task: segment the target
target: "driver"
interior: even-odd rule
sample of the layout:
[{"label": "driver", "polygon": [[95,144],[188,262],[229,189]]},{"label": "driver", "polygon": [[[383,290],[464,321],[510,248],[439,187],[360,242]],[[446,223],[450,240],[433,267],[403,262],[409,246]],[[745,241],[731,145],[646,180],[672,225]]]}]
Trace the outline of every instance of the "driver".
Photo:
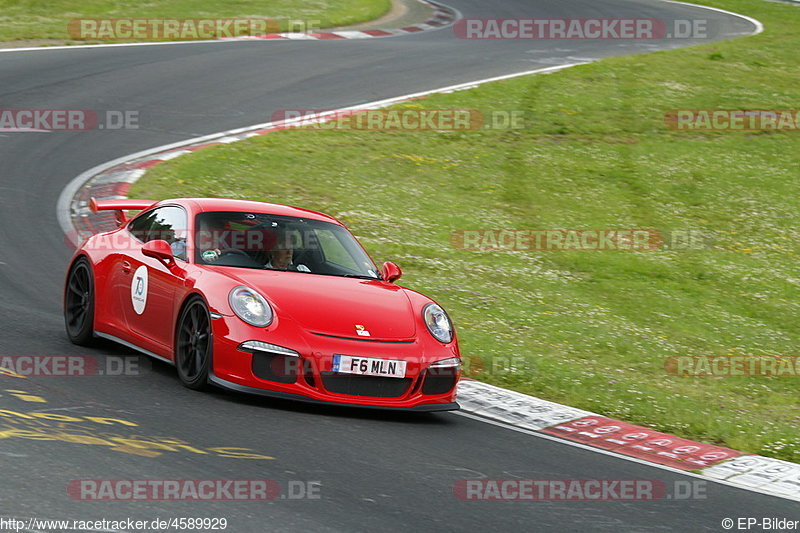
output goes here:
[{"label": "driver", "polygon": [[291,234],[284,229],[276,228],[274,231],[275,243],[268,253],[269,257],[268,262],[264,265],[266,269],[281,270],[288,270],[302,272],[311,272],[309,268],[303,264],[293,265],[293,255],[294,249],[292,241]]}]

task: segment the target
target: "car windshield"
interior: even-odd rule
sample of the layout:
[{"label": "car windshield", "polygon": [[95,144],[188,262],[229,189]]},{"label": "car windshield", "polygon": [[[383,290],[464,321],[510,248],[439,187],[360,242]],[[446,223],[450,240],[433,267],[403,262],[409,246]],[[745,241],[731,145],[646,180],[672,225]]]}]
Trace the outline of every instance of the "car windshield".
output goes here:
[{"label": "car windshield", "polygon": [[352,235],[340,225],[318,220],[251,212],[206,212],[197,215],[195,226],[195,260],[197,264],[277,270],[304,273],[373,279],[380,279],[377,268]]}]

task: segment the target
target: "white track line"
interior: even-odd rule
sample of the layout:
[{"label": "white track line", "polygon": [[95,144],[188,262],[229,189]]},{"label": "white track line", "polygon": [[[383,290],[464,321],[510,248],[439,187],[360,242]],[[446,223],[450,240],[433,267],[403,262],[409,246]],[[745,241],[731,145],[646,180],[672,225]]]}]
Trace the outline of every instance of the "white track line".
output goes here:
[{"label": "white track line", "polygon": [[757,30],[748,36],[758,35],[764,31],[764,25],[758,20],[752,17],[719,8],[675,0],[660,0],[662,2],[695,7],[709,10],[733,16],[741,18],[755,25]]}]

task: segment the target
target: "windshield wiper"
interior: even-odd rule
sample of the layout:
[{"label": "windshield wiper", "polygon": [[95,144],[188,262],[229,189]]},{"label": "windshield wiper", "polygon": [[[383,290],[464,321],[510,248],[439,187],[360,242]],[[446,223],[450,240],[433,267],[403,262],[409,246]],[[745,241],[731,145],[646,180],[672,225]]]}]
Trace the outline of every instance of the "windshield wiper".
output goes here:
[{"label": "windshield wiper", "polygon": [[351,278],[363,279],[372,280],[380,280],[380,278],[375,277],[366,275],[352,274],[343,274],[339,275],[342,277]]}]

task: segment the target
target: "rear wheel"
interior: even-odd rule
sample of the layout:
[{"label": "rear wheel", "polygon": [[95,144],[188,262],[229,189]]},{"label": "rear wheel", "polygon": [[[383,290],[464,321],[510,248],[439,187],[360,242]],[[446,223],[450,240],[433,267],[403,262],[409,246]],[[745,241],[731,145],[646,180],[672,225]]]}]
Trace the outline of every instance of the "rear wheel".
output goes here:
[{"label": "rear wheel", "polygon": [[89,346],[94,339],[93,329],[94,309],[94,281],[92,272],[87,260],[81,257],[72,267],[68,276],[65,290],[64,311],[66,330],[69,338],[72,343],[83,346]]},{"label": "rear wheel", "polygon": [[198,297],[194,297],[185,307],[178,322],[175,353],[175,362],[179,378],[186,387],[196,390],[201,390],[207,387],[212,347],[211,323],[209,311],[204,301]]}]

